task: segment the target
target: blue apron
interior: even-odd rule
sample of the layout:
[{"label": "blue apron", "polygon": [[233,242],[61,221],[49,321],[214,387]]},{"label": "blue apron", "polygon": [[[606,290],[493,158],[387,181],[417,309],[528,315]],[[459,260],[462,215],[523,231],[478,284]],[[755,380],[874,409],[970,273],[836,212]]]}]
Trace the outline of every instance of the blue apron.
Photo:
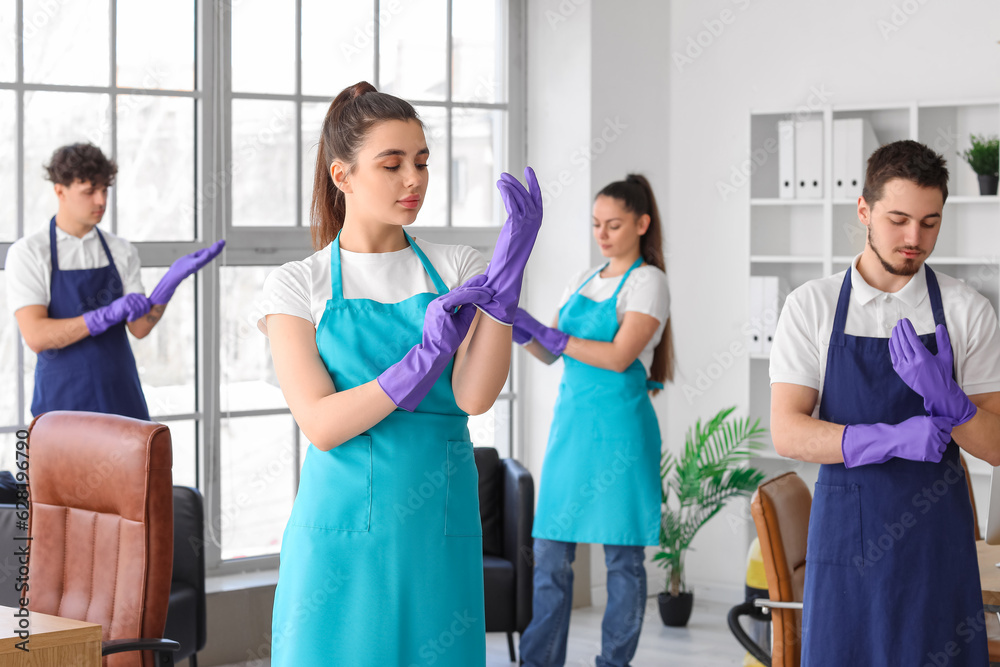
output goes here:
[{"label": "blue apron", "polygon": [[[637,358],[624,372],[598,368],[564,355],[564,368],[543,466],[532,536],[555,541],[637,546],[658,544],[662,494],[659,473],[661,442],[659,426],[649,397],[645,370]],[[600,270],[584,281],[560,310],[558,329],[575,337],[611,343],[619,329],[616,308],[618,294],[633,269],[643,264],[640,257],[626,272],[611,298],[596,303],[579,292]]]},{"label": "blue apron", "polygon": [[[298,493],[284,534],[272,624],[272,666],[303,667],[314,665],[480,667],[485,666],[485,619],[481,523],[478,498],[478,476],[465,413],[456,405],[451,385],[452,361],[413,413],[397,409],[367,431],[326,452],[310,445],[303,465]],[[406,237],[434,284],[438,293],[421,293],[395,304],[343,297],[339,237],[331,246],[332,296],[317,328],[316,346],[339,392],[371,381],[421,341],[424,315],[430,300],[449,290],[418,246]]]},{"label": "blue apron", "polygon": [[[911,665],[985,666],[988,662],[984,617],[970,500],[956,442],[951,441],[940,464],[899,459],[848,469],[842,464],[821,465],[811,510],[807,547],[802,624],[802,666]],[[844,335],[850,297],[852,270],[847,271],[840,294],[831,337],[819,418],[836,424],[899,423],[916,415],[926,415],[921,397],[904,384],[892,367],[887,339]],[[939,287],[933,270],[926,268],[927,289],[936,325],[945,323]],[[934,334],[919,337],[932,353],[937,350]]]},{"label": "blue apron", "polygon": [[[76,410],[121,415],[149,421],[149,415],[127,334],[124,321],[95,336],[89,336],[64,348],[43,351],[37,356],[34,390],[31,410],[34,416],[53,410]],[[107,244],[99,229],[95,228],[108,260],[108,266],[94,269],[61,270],[58,264],[55,216],[50,223],[51,285],[48,317],[55,319],[73,318],[110,303],[124,294],[124,287]]]}]

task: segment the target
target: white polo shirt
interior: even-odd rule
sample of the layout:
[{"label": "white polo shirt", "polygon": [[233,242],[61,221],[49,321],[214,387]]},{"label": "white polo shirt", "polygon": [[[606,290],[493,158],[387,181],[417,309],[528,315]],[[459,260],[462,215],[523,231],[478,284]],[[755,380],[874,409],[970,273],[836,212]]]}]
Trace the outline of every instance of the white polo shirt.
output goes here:
[{"label": "white polo shirt", "polygon": [[[47,224],[44,230],[20,239],[9,248],[4,267],[8,307],[11,313],[30,305],[49,305],[51,294],[51,262],[49,228]],[[59,269],[72,270],[101,268],[108,265],[108,260],[95,228],[88,232],[81,238],[69,234],[57,226],[55,231]],[[141,268],[138,251],[131,243],[106,231],[102,230],[123,285],[124,293],[144,293],[140,272]]]},{"label": "white polo shirt", "polygon": [[[368,299],[382,303],[397,303],[420,293],[436,291],[433,282],[413,250],[408,247],[398,251],[383,253],[360,253],[340,249],[343,293],[346,299]],[[266,314],[288,314],[308,320],[317,328],[332,294],[331,271],[331,244],[302,260],[290,262],[271,272],[264,281],[262,301],[258,304],[258,312],[263,313],[257,323],[258,329],[267,336]],[[469,246],[437,244],[413,238],[449,289],[453,289],[472,277],[485,272],[488,264],[480,252]]]},{"label": "white polo shirt", "polygon": [[[838,300],[846,270],[832,276],[807,282],[789,294],[779,317],[770,355],[770,380],[814,388],[820,392],[816,405],[818,411],[824,381],[829,345]],[[940,289],[946,324],[953,349],[957,382],[968,395],[1000,391],[1000,331],[995,311],[987,299],[964,282],[935,270]],[[851,267],[851,297],[845,325],[846,335],[881,338],[889,338],[893,328],[901,318],[909,318],[918,334],[934,334],[935,324],[927,290],[926,271],[924,266],[896,293],[887,293],[870,286],[857,271],[858,254]]]}]

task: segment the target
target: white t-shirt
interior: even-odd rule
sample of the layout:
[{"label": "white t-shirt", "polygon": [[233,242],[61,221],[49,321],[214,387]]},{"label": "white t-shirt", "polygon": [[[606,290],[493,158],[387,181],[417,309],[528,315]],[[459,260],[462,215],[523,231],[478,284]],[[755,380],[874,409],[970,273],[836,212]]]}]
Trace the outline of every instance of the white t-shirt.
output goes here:
[{"label": "white t-shirt", "polygon": [[[820,391],[814,412],[818,411],[825,375],[829,345],[839,295],[846,271],[808,282],[789,294],[779,317],[770,355],[770,380],[814,388]],[[988,300],[962,281],[935,271],[940,288],[946,323],[953,350],[957,382],[968,395],[1000,391],[1000,331],[995,311]],[[851,298],[845,325],[846,335],[882,338],[889,338],[893,328],[901,318],[909,318],[918,334],[934,334],[935,325],[927,289],[926,272],[923,266],[902,289],[894,293],[883,292],[869,285],[856,270],[859,254],[851,268]]]},{"label": "white t-shirt", "polygon": [[[348,299],[366,298],[383,303],[397,303],[420,293],[436,291],[433,282],[413,250],[408,247],[398,251],[385,253],[359,253],[341,249],[341,269],[344,297]],[[289,314],[308,320],[317,327],[332,295],[330,258],[331,244],[322,249],[301,261],[290,262],[271,272],[264,281],[262,317],[258,320],[258,327],[266,336],[266,314]],[[468,246],[436,244],[413,238],[450,290],[474,276],[485,272],[488,263],[478,251]]]},{"label": "white t-shirt", "polygon": [[[670,299],[667,277],[663,271],[653,265],[645,264],[632,271],[617,297],[616,310],[618,324],[622,324],[626,311],[638,312],[654,317],[659,323],[653,336],[639,355],[638,359],[648,374],[653,358],[655,349],[661,339],[669,314]],[[611,298],[622,279],[622,275],[605,278],[595,275],[582,289],[580,294],[594,301],[601,301]],[[602,267],[593,267],[575,275],[565,289],[559,303],[560,309],[587,278],[601,270]]]},{"label": "white t-shirt", "polygon": [[[48,306],[51,298],[51,263],[49,229],[47,225],[45,229],[16,241],[9,249],[4,266],[8,308],[13,313],[25,306],[34,305]],[[55,231],[59,269],[64,270],[94,269],[108,266],[108,260],[95,228],[79,238],[69,234],[57,226]],[[124,294],[133,293],[144,293],[140,272],[141,268],[138,251],[133,245],[124,239],[102,230],[123,285]]]}]

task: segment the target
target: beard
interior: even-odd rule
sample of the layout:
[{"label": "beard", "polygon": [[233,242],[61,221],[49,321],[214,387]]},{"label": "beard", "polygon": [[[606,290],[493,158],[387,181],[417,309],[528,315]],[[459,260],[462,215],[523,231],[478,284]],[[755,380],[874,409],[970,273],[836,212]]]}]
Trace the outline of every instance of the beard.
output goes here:
[{"label": "beard", "polygon": [[904,258],[901,266],[896,266],[887,261],[882,255],[873,237],[872,225],[868,225],[867,242],[887,273],[898,276],[912,276],[918,272],[922,264],[922,260],[908,258]]}]

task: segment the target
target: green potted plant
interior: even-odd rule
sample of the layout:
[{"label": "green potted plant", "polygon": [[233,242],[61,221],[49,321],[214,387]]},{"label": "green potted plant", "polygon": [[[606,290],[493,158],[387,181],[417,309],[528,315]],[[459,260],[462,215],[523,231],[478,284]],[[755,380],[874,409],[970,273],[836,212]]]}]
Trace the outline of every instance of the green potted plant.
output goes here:
[{"label": "green potted plant", "polygon": [[970,134],[971,147],[962,153],[962,157],[967,161],[978,177],[981,195],[996,195],[1000,178],[1000,139],[996,136],[988,137],[984,135]]},{"label": "green potted plant", "polygon": [[759,426],[759,419],[752,422],[749,417],[728,419],[736,407],[722,409],[704,425],[699,418],[687,433],[683,452],[678,458],[665,451],[661,458],[662,508],[659,551],[652,560],[667,571],[666,590],[659,594],[660,615],[665,625],[686,626],[693,603],[693,593],[686,590],[684,575],[685,554],[699,529],[713,517],[733,498],[750,495],[765,478],[763,473],[747,465],[749,457],[764,446],[760,439],[767,431]]}]

